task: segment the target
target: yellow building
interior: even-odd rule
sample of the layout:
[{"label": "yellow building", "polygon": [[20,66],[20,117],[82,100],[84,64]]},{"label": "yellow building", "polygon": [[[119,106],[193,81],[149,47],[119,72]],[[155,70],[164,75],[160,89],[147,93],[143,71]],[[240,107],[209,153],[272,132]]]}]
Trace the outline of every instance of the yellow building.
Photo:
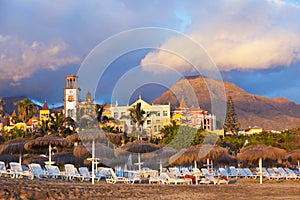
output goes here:
[{"label": "yellow building", "polygon": [[43,106],[41,110],[40,111],[40,121],[45,121],[49,120],[50,112],[49,108],[48,107],[47,102],[45,101]]}]

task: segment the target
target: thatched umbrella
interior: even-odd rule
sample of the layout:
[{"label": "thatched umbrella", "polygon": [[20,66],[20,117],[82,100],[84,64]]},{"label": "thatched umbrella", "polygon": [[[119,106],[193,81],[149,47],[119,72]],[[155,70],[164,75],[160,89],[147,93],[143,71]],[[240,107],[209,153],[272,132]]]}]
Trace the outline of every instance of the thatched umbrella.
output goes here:
[{"label": "thatched umbrella", "polygon": [[207,144],[201,144],[203,145],[191,146],[186,149],[183,149],[176,154],[171,157],[170,158],[169,163],[170,161],[170,164],[180,165],[184,163],[190,163],[194,162],[194,167],[197,168],[197,162],[202,160],[207,162],[207,167],[209,168],[210,159],[211,160],[217,159],[224,155],[228,155],[228,150],[225,148],[217,146],[215,146]]},{"label": "thatched umbrella", "polygon": [[257,160],[259,160],[260,176],[260,184],[262,184],[262,160],[265,159],[270,159],[275,160],[282,159],[285,157],[286,153],[286,151],[282,149],[270,146],[262,145],[263,144],[260,144],[256,145],[251,145],[244,148],[241,151],[237,156],[239,160],[246,161],[253,161],[257,162]]},{"label": "thatched umbrella", "polygon": [[23,164],[27,165],[31,163],[37,163],[41,165],[43,168],[45,164],[45,161],[47,161],[47,157],[38,155],[39,156],[35,156],[28,158],[26,158],[23,162]]},{"label": "thatched umbrella", "polygon": [[13,162],[17,162],[19,158],[17,156],[13,155],[3,154],[4,155],[0,155],[0,160],[6,163]]},{"label": "thatched umbrella", "polygon": [[[95,143],[95,155],[98,159],[102,160],[100,159],[106,160],[114,158],[114,150],[101,143]],[[84,158],[84,159],[92,157],[91,156],[92,148],[92,144],[88,143],[89,144],[75,146],[73,152],[74,156],[76,156]]]},{"label": "thatched umbrella", "polygon": [[54,162],[55,161],[58,166],[62,166],[66,164],[72,164],[76,166],[76,167],[80,167],[84,165],[84,159],[79,157],[74,156],[72,153],[73,152],[58,152],[60,153],[56,153],[53,157]]},{"label": "thatched umbrella", "polygon": [[81,142],[81,139],[79,134],[78,133],[74,133],[74,134],[67,136],[66,139],[67,141],[75,143],[76,142]]},{"label": "thatched umbrella", "polygon": [[38,150],[48,148],[49,154],[49,161],[45,164],[53,164],[53,162],[51,160],[51,156],[52,146],[62,148],[69,148],[74,144],[64,139],[66,138],[55,136],[46,136],[42,137],[39,137],[26,143],[25,145],[25,149],[28,150],[32,150],[36,149]]},{"label": "thatched umbrella", "polygon": [[300,149],[296,149],[298,150],[294,150],[287,153],[286,158],[289,162],[297,162],[299,170],[300,170],[300,162],[299,164],[300,158]]},{"label": "thatched umbrella", "polygon": [[154,159],[159,161],[160,168],[160,172],[162,172],[162,170],[163,166],[161,166],[165,163],[169,163],[169,158],[177,153],[178,153],[178,151],[170,146],[165,146],[163,147],[159,150],[155,152],[156,156],[155,155]]},{"label": "thatched umbrella", "polygon": [[142,164],[140,160],[140,154],[142,153],[144,154],[156,151],[162,148],[161,146],[145,141],[139,140],[135,140],[134,142],[130,142],[123,146],[116,149],[115,154],[117,156],[128,153],[137,153],[138,155],[138,163],[135,164],[139,166],[139,170],[141,170],[141,166]]},{"label": "thatched umbrella", "polygon": [[95,164],[99,163],[98,162],[98,158],[95,157],[95,141],[100,140],[100,141],[104,139],[102,138],[105,138],[104,133],[104,131],[99,129],[93,128],[94,129],[89,129],[78,133],[80,138],[83,143],[83,144],[92,143],[91,147],[91,151],[92,157],[88,159],[91,161],[92,161],[92,184],[94,184],[94,172]]},{"label": "thatched umbrella", "polygon": [[25,143],[26,143],[31,140],[27,138],[15,138],[17,139],[13,139],[5,143],[0,146],[0,154],[19,154],[19,162],[21,165],[22,161],[22,154],[26,153],[27,151],[24,147]]}]

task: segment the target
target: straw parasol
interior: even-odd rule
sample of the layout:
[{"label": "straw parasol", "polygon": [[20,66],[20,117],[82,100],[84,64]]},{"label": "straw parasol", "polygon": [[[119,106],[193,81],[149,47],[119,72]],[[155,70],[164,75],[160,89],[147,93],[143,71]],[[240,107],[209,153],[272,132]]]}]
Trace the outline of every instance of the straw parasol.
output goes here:
[{"label": "straw parasol", "polygon": [[207,167],[209,167],[210,160],[214,160],[219,158],[224,155],[229,155],[227,149],[222,147],[210,145],[208,144],[201,144],[203,145],[191,146],[185,149],[183,149],[176,154],[171,157],[170,158],[169,163],[175,165],[180,165],[186,163],[190,163],[194,162],[194,167],[197,168],[197,162],[202,160],[203,161],[207,161]]},{"label": "straw parasol", "polygon": [[20,159],[16,156],[14,155],[2,154],[4,155],[0,155],[0,160],[6,163],[12,162],[16,162]]},{"label": "straw parasol", "polygon": [[5,143],[0,146],[0,154],[19,154],[19,163],[21,163],[22,154],[26,153],[27,151],[24,147],[25,143],[26,143],[31,140],[27,138],[15,138],[17,139],[13,139]]},{"label": "straw parasol", "polygon": [[40,137],[39,137],[26,143],[25,145],[25,149],[30,150],[37,150],[44,149],[48,148],[49,152],[49,160],[47,164],[53,164],[53,162],[51,160],[51,156],[52,146],[60,148],[70,148],[73,144],[65,139],[65,138],[57,136],[52,136],[46,135],[48,136]]},{"label": "straw parasol", "polygon": [[300,168],[300,161],[299,163],[300,159],[300,149],[296,149],[298,150],[294,150],[287,153],[286,158],[289,162],[297,162],[299,170]]},{"label": "straw parasol", "polygon": [[262,161],[265,159],[270,159],[275,160],[282,159],[285,157],[286,153],[286,151],[282,149],[274,147],[261,144],[257,144],[259,145],[251,145],[244,148],[240,151],[242,152],[237,155],[238,159],[239,160],[244,161],[257,162],[258,159],[260,171],[260,184],[262,184]]},{"label": "straw parasol", "polygon": [[154,159],[158,161],[160,166],[160,172],[162,172],[163,164],[168,164],[169,162],[169,158],[174,155],[178,152],[177,150],[170,146],[165,146],[163,147],[159,150],[154,153],[156,154],[154,158]]},{"label": "straw parasol", "polygon": [[80,167],[84,165],[84,159],[79,157],[74,156],[72,153],[73,152],[58,152],[60,153],[56,153],[53,157],[54,162],[55,161],[58,166],[64,166],[66,164],[72,164],[76,166],[76,167]]},{"label": "straw parasol", "polygon": [[[141,165],[144,163],[141,163],[140,159],[140,155],[141,153],[144,154],[150,153],[158,150],[162,148],[161,146],[145,141],[141,140],[135,140],[135,141],[127,143],[127,144],[123,146],[116,149],[115,154],[116,156],[125,155],[123,154],[137,153],[138,155],[138,163],[134,163],[139,166],[139,170],[141,170]],[[154,154],[150,155],[148,154],[151,158],[151,155],[153,158]]]},{"label": "straw parasol", "polygon": [[[98,159],[102,160],[101,159],[105,160],[114,158],[114,150],[101,143],[95,143],[95,155]],[[75,146],[73,152],[74,156],[82,157],[83,158],[87,158],[91,157],[92,148],[92,144],[90,143],[86,143],[88,144]]]},{"label": "straw parasol", "polygon": [[47,157],[38,155],[39,156],[35,156],[28,158],[26,158],[23,162],[23,164],[27,165],[31,163],[37,163],[41,165],[43,168],[45,164],[44,164],[46,160],[47,162]]}]

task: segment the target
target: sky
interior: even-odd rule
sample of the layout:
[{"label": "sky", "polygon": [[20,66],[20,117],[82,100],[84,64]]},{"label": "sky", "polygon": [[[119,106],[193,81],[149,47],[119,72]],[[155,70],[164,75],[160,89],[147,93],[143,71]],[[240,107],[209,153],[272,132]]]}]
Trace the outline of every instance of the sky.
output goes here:
[{"label": "sky", "polygon": [[[149,27],[154,27],[176,31],[186,36],[202,47],[218,68],[224,80],[232,82],[251,93],[273,98],[282,96],[300,105],[300,37],[300,0],[221,0],[207,1],[203,0],[173,1],[156,0],[152,1],[90,0],[85,1],[73,0],[56,1],[50,0],[0,0],[0,97],[13,96],[26,96],[40,102],[46,100],[50,104],[63,104],[63,91],[66,75],[77,74],[83,63],[98,45],[125,31]],[[115,86],[122,77],[136,67],[153,74],[168,76],[173,70],[183,75],[195,73],[194,67],[181,56],[164,50],[179,47],[187,54],[193,58],[197,59],[197,52],[189,46],[185,46],[185,40],[170,35],[165,38],[157,49],[150,48],[136,49],[118,57],[108,66],[100,80],[90,80],[92,84],[99,84],[95,93],[95,99],[99,102],[109,103]],[[154,80],[155,90],[145,85],[145,90],[131,91],[136,97],[139,92],[148,100],[152,100],[176,81],[178,77],[174,75],[174,79],[170,79],[168,85],[158,86]],[[145,40],[155,39],[156,35],[145,35]],[[134,38],[123,45],[133,43]],[[158,66],[168,66],[166,69]],[[86,94],[81,94],[82,100]],[[99,56],[100,60],[104,57]]]}]

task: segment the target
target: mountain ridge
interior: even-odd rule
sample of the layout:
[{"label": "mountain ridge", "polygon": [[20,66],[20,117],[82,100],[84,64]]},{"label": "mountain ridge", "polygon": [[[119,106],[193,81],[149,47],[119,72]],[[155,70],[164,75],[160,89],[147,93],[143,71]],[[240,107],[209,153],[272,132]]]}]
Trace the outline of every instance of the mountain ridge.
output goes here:
[{"label": "mountain ridge", "polygon": [[[258,126],[262,127],[266,130],[282,130],[295,127],[300,125],[300,105],[290,101],[287,98],[283,97],[270,98],[254,94],[251,94],[233,83],[225,81],[225,82],[201,76],[191,76],[189,77],[184,77],[180,79],[168,90],[159,97],[153,101],[153,103],[160,104],[164,104],[170,102],[172,107],[178,106],[181,99],[183,96],[189,106],[195,105],[195,103],[185,91],[189,84],[195,93],[198,101],[196,105],[198,104],[203,108],[211,112],[211,95],[216,98],[218,92],[221,92],[222,84],[224,85],[226,97],[231,96],[234,102],[236,113],[242,128],[247,128],[250,126]],[[209,92],[207,85],[209,85]]]}]

